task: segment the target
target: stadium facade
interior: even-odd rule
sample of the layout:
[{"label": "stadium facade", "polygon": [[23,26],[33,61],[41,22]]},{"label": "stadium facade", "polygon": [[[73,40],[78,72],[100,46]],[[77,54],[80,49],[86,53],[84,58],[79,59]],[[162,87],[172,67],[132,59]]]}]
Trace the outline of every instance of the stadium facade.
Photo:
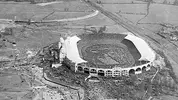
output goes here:
[{"label": "stadium facade", "polygon": [[[70,69],[78,73],[82,73],[91,74],[108,77],[110,77],[129,76],[129,74],[139,74],[143,72],[144,71],[148,71],[153,64],[154,61],[156,57],[155,53],[144,40],[134,35],[130,34],[89,34],[85,35],[67,37],[64,41],[61,37],[59,44],[59,48],[61,48],[59,56],[60,60],[61,61],[65,63]],[[60,66],[58,65],[60,64],[54,64],[51,66],[56,67]]]}]

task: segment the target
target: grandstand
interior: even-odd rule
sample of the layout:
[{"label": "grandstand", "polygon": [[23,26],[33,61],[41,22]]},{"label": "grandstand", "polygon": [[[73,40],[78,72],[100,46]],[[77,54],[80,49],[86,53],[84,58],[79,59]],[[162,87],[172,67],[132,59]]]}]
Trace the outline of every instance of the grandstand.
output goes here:
[{"label": "grandstand", "polygon": [[144,40],[136,36],[129,34],[109,34],[104,33],[100,34],[85,34],[77,36],[67,37],[68,38],[64,41],[63,48],[65,48],[65,54],[66,56],[64,61],[66,65],[68,65],[70,68],[72,70],[79,73],[94,74],[101,76],[111,77],[124,76],[122,75],[127,76],[131,74],[138,74],[143,72],[144,71],[148,71],[152,65],[152,63],[155,59],[155,53]]}]

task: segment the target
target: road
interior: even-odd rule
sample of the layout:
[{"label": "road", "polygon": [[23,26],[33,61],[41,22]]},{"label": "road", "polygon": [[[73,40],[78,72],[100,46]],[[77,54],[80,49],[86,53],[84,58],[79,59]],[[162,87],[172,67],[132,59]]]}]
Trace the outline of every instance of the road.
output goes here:
[{"label": "road", "polygon": [[[87,1],[83,0],[81,0],[87,4],[100,12],[115,22],[119,25],[123,27],[129,31],[130,32],[134,34],[139,37],[143,38],[154,50],[163,51],[163,52],[166,56],[170,62],[172,66],[173,70],[177,77],[178,77],[178,72],[175,71],[178,70],[178,45],[166,39],[161,37],[153,32],[147,29],[141,28],[140,27],[135,25],[124,19],[121,15],[117,14],[117,15],[114,13],[112,13],[108,11],[96,4],[88,0]],[[178,81],[177,82],[178,84]]]}]

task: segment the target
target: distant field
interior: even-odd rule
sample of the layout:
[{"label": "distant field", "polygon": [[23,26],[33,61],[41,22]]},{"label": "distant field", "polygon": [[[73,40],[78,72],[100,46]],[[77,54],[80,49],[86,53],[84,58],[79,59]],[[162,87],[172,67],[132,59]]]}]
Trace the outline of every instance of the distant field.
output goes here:
[{"label": "distant field", "polygon": [[178,17],[177,19],[178,13],[178,6],[165,5],[157,4],[152,4],[150,7],[150,12],[148,16],[143,20],[140,22],[144,22],[157,23],[163,22],[166,23],[170,23],[178,25]]},{"label": "distant field", "polygon": [[[72,2],[68,3],[64,2],[65,3],[60,3],[51,5],[43,6],[45,7],[38,6],[34,4],[24,3],[15,4],[11,3],[7,4],[1,4],[0,2],[0,10],[1,8],[0,14],[0,18],[2,18],[13,19],[15,15],[19,20],[27,20],[27,19],[32,17],[35,20],[39,20],[44,17],[53,12],[54,11],[56,12],[51,16],[47,18],[49,19],[64,18],[69,18],[73,17],[82,16],[91,13],[91,8],[87,6],[83,3],[77,2]],[[65,11],[70,11],[68,12],[63,12]],[[81,6],[78,6],[79,5]],[[87,12],[88,11],[90,12]]]},{"label": "distant field", "polygon": [[[150,6],[149,15],[141,21],[139,22],[144,23],[159,23],[163,22],[166,23],[178,24],[177,13],[178,15],[178,6],[165,5],[159,4],[151,4]],[[121,11],[121,12],[136,13],[146,13],[147,11],[147,5],[145,4],[120,4],[116,5],[112,5],[112,8],[111,5],[104,5],[104,8],[108,10],[113,12],[117,12]],[[125,17],[134,22],[135,22],[145,16],[143,15],[137,15],[127,14],[123,14],[121,13],[121,15],[125,16]]]},{"label": "distant field", "polygon": [[115,4],[111,6],[111,4],[103,4],[105,9],[106,9],[111,12],[122,15],[122,16],[126,18],[134,23],[137,23],[137,21],[144,17],[146,13],[146,6],[148,5],[144,4]]},{"label": "distant field", "polygon": [[[178,6],[167,5],[159,4],[151,4],[150,6],[149,15],[147,17],[140,21],[142,23],[163,23],[161,22],[167,23],[178,24],[178,18],[177,20],[178,10],[177,11],[178,7]],[[122,4],[112,5],[112,8],[111,5],[106,4],[105,6],[104,4],[104,8],[108,10],[113,12],[117,12],[121,11],[121,12],[136,13],[146,13],[147,11],[147,4]],[[135,22],[145,16],[143,15],[137,15],[127,14],[123,14],[121,13],[121,15],[125,16],[125,17],[134,22]]]},{"label": "distant field", "polygon": [[[160,25],[159,27],[158,23],[168,23],[176,25],[178,25],[178,21],[177,17],[178,13],[178,6],[169,5],[161,4],[151,4],[149,8],[149,12],[148,16],[146,16],[147,12],[147,4],[113,4],[115,5],[109,4],[102,4],[104,8],[111,12],[116,13],[121,15],[135,24],[139,21],[139,26],[147,28],[150,30],[154,31],[158,31],[160,29]],[[168,0],[167,1],[171,3],[174,1]],[[161,0],[158,1],[161,2]],[[119,2],[121,2],[120,0]]]},{"label": "distant field", "polygon": [[143,14],[146,10],[146,4],[113,4],[115,5],[109,4],[103,4],[104,8],[110,11],[115,12],[120,12],[118,11],[125,12],[129,12],[140,13],[141,11]]},{"label": "distant field", "polygon": [[[142,1],[147,1],[145,0],[101,0],[101,2],[108,3],[133,3],[131,2],[138,3],[146,3]],[[159,3],[163,3],[165,1],[163,0],[153,0],[153,2]],[[168,3],[173,4],[175,0],[166,0]],[[94,1],[98,1],[96,0],[91,0]],[[148,1],[150,0],[146,0]]]}]

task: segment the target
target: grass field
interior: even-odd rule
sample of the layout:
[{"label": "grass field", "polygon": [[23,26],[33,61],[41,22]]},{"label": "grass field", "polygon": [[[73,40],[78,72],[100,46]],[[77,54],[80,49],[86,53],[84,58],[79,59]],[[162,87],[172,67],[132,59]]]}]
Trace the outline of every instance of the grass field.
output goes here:
[{"label": "grass field", "polygon": [[140,57],[140,54],[132,42],[128,42],[130,41],[124,39],[124,37],[127,35],[119,34],[109,34],[103,33],[101,34],[96,34],[82,35],[78,36],[82,39],[77,44],[80,56],[85,60],[89,61],[93,67],[101,67],[105,68],[112,67],[116,65],[120,67],[130,67],[137,62]]},{"label": "grass field", "polygon": [[[141,21],[139,22],[142,23],[169,23],[176,24],[177,26],[178,22],[177,19],[177,15],[178,11],[176,10],[178,7],[178,6],[167,5],[159,4],[150,4],[149,11],[149,12],[148,16]],[[142,17],[144,17],[144,15],[136,15],[126,14],[122,14],[122,12],[135,13],[147,13],[147,4],[114,4],[116,5],[109,4],[103,4],[103,7],[108,10],[113,12],[117,12],[121,11],[121,13],[120,14],[132,21],[134,22],[138,21]],[[112,7],[110,6],[112,5]]]},{"label": "grass field", "polygon": [[[66,3],[65,2],[61,4],[48,5],[44,7],[43,6],[39,6],[27,3],[11,4],[0,4],[0,8],[1,10],[0,14],[0,18],[5,19],[14,19],[15,15],[18,21],[19,20],[26,20],[30,18],[32,18],[32,20],[36,20],[39,21],[46,16],[54,11],[54,14],[53,14],[46,19],[56,19],[69,18],[74,17],[83,16],[87,14],[91,13],[91,9],[84,4],[79,2],[76,2]],[[69,12],[64,12],[67,10]],[[82,6],[77,6],[77,5],[81,5]]]},{"label": "grass field", "polygon": [[165,5],[157,4],[152,4],[154,5],[150,5],[150,12],[148,16],[143,20],[141,22],[157,23],[169,23],[173,24],[178,25],[178,20],[177,18],[178,12],[177,8],[178,10],[178,6]]}]

